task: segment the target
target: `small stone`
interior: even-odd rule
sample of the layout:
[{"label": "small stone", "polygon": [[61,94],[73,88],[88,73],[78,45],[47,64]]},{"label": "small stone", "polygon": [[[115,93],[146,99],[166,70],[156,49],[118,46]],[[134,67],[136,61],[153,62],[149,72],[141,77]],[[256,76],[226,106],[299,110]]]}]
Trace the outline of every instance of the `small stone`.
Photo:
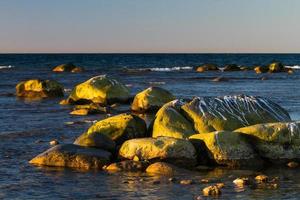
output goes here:
[{"label": "small stone", "polygon": [[115,108],[120,106],[120,104],[116,103],[109,106],[112,108]]},{"label": "small stone", "polygon": [[244,178],[238,178],[233,181],[234,184],[240,187],[244,187],[242,186],[247,185],[249,184],[249,180],[250,179],[246,178],[242,177]]},{"label": "small stone", "polygon": [[64,99],[60,101],[59,104],[62,105],[68,105],[69,103],[67,99]]},{"label": "small stone", "polygon": [[207,179],[201,179],[200,182],[203,183],[209,183],[209,180]]},{"label": "small stone", "polygon": [[54,146],[59,144],[59,142],[57,140],[53,140],[48,143],[52,146]]},{"label": "small stone", "polygon": [[187,179],[189,180],[182,180],[181,179],[180,184],[185,185],[190,185],[194,183],[193,180]]},{"label": "small stone", "polygon": [[173,177],[172,177],[167,180],[170,182],[175,182],[177,179]]},{"label": "small stone", "polygon": [[135,155],[133,159],[133,161],[139,161],[139,160],[138,156]]},{"label": "small stone", "polygon": [[202,190],[204,196],[217,196],[221,194],[221,190],[216,186],[209,186],[205,188]]},{"label": "small stone", "polygon": [[296,162],[292,161],[292,162],[287,163],[287,166],[291,168],[295,168],[299,166],[300,165]]},{"label": "small stone", "polygon": [[219,189],[224,187],[226,185],[223,183],[217,183],[216,185]]},{"label": "small stone", "polygon": [[290,69],[286,72],[289,74],[293,74],[294,72],[294,70],[292,69]]},{"label": "small stone", "polygon": [[202,197],[201,196],[197,196],[193,199],[198,200],[202,200]]},{"label": "small stone", "polygon": [[77,109],[79,110],[75,110],[69,113],[72,115],[78,115],[83,116],[88,115],[89,111],[88,109]]},{"label": "small stone", "polygon": [[259,183],[264,183],[268,181],[268,176],[264,175],[259,175],[255,177],[255,180]]}]

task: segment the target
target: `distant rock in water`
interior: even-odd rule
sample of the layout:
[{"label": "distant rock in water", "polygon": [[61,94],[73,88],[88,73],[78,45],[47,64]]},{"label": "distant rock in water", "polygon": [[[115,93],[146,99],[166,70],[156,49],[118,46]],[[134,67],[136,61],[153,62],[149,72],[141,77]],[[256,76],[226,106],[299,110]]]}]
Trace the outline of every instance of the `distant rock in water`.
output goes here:
[{"label": "distant rock in water", "polygon": [[131,110],[141,113],[147,112],[156,111],[162,106],[166,103],[171,101],[175,99],[175,97],[168,91],[162,88],[158,87],[150,87],[136,95],[131,106]]},{"label": "distant rock in water", "polygon": [[246,136],[260,156],[263,158],[278,164],[278,163],[283,164],[289,161],[300,161],[300,121],[297,122],[285,122],[287,123],[282,122],[261,124],[245,127],[236,130],[234,131],[245,136]]},{"label": "distant rock in water", "polygon": [[229,81],[229,79],[225,77],[218,77],[213,79],[212,78],[212,82],[224,82]]},{"label": "distant rock in water", "polygon": [[68,103],[73,104],[83,104],[98,103],[104,105],[111,104],[119,102],[127,102],[130,98],[130,93],[128,87],[116,80],[105,75],[100,75],[102,76],[97,76],[90,79],[76,86],[75,86],[67,100]]},{"label": "distant rock in water", "polygon": [[256,124],[274,122],[290,121],[291,119],[287,111],[275,103],[267,99],[261,97],[257,97],[242,95],[236,96],[212,97],[196,97],[190,102],[182,106],[182,109],[186,117],[194,123],[194,129],[200,133],[207,133],[209,132],[226,130],[231,131],[243,127]]},{"label": "distant rock in water", "polygon": [[57,145],[42,153],[32,159],[29,163],[36,165],[41,165],[57,167],[66,167],[83,169],[87,170],[92,169],[102,169],[103,166],[109,164],[111,156],[111,153],[100,149],[89,148],[83,147],[77,145],[69,144],[62,145]]},{"label": "distant rock in water", "polygon": [[284,65],[282,63],[278,62],[274,62],[270,64],[269,65],[269,72],[272,73],[284,72],[286,71]]},{"label": "distant rock in water", "polygon": [[198,72],[213,71],[217,71],[220,69],[216,66],[218,65],[212,64],[206,64],[196,67],[196,71]]},{"label": "distant rock in water", "polygon": [[234,64],[229,64],[224,66],[223,71],[241,71],[241,69],[238,65]]},{"label": "distant rock in water", "polygon": [[58,72],[73,72],[73,73],[85,71],[84,70],[82,67],[78,67],[76,66],[72,63],[66,63],[68,64],[63,64],[59,65],[52,69],[54,70],[51,71]]},{"label": "distant rock in water", "polygon": [[53,80],[46,80],[32,79],[34,80],[29,80],[21,82],[16,86],[16,95],[20,97],[36,99],[34,98],[60,97],[64,96],[64,92],[63,86],[59,83]]},{"label": "distant rock in water", "polygon": [[266,73],[270,70],[269,69],[268,66],[256,66],[255,65],[254,70],[257,74]]}]

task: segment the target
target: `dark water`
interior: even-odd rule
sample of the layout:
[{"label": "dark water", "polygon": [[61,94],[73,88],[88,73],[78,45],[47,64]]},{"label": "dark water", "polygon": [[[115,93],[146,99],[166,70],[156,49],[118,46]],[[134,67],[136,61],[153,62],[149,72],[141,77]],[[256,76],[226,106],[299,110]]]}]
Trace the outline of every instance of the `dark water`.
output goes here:
[{"label": "dark water", "polygon": [[[62,198],[73,199],[191,199],[195,196],[201,194],[201,190],[206,184],[198,183],[202,178],[211,178],[215,181],[221,181],[226,183],[221,199],[300,199],[300,176],[299,169],[292,170],[284,167],[277,167],[262,170],[267,175],[280,178],[279,188],[264,190],[247,188],[243,190],[234,187],[231,180],[242,175],[253,175],[257,172],[242,170],[229,170],[216,169],[209,171],[202,171],[186,174],[181,177],[194,179],[197,183],[191,186],[184,186],[168,183],[167,179],[140,174],[123,173],[119,174],[108,174],[104,172],[82,172],[68,169],[38,168],[28,164],[28,160],[49,147],[49,141],[56,139],[63,143],[71,142],[86,129],[91,125],[91,121],[101,119],[107,116],[100,115],[81,117],[69,116],[70,108],[57,104],[62,99],[50,99],[32,102],[18,99],[14,96],[15,86],[20,81],[33,78],[54,79],[62,83],[68,91],[75,85],[97,75],[108,74],[131,86],[132,94],[151,85],[158,85],[171,91],[178,97],[189,98],[195,96],[217,96],[233,94],[244,94],[268,97],[288,110],[293,119],[300,120],[300,71],[295,70],[294,74],[290,75],[286,73],[257,75],[253,71],[239,72],[216,72],[196,73],[191,68],[203,63],[215,63],[221,66],[230,63],[251,66],[257,64],[266,64],[274,60],[278,60],[289,66],[295,66],[300,65],[300,55],[295,54],[170,54],[35,54],[5,55],[0,56],[0,177],[0,199],[58,199]],[[57,64],[72,62],[87,69],[86,73],[74,74],[59,74],[51,72],[51,68]],[[221,76],[229,78],[229,82],[212,82],[211,79]],[[125,72],[122,68],[137,69],[147,68],[151,71]],[[151,182],[160,178],[161,184],[156,185]],[[262,82],[261,77],[268,77]],[[76,122],[70,125],[66,122]],[[1,67],[10,65],[14,67]],[[139,179],[143,177],[143,182]]]}]

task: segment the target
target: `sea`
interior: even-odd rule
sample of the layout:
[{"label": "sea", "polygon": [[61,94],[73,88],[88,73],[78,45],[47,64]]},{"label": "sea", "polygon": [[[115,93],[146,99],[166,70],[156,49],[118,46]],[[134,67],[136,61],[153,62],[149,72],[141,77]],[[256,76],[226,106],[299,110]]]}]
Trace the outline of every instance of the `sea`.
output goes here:
[{"label": "sea", "polygon": [[[217,199],[286,199],[291,200],[300,199],[300,169],[290,169],[284,166],[272,166],[258,171],[249,169],[237,170],[218,167],[195,171],[186,174],[178,175],[177,179],[192,179],[195,183],[191,185],[181,185],[177,183],[170,183],[167,177],[152,176],[142,173],[109,173],[101,171],[83,171],[71,169],[31,166],[28,161],[38,154],[50,148],[49,141],[56,139],[61,143],[71,143],[95,121],[103,119],[108,115],[101,114],[86,116],[73,116],[69,114],[72,109],[68,106],[62,106],[58,103],[64,98],[55,98],[31,101],[15,97],[15,85],[21,81],[35,78],[56,80],[64,85],[66,98],[74,86],[94,76],[106,74],[119,80],[129,87],[133,96],[138,92],[151,86],[156,86],[164,88],[170,91],[178,98],[190,99],[195,96],[218,96],[242,94],[265,97],[277,103],[288,111],[293,120],[300,120],[300,54],[0,54],[0,199],[138,199],[180,199],[184,200],[193,199],[200,195],[202,199],[212,199],[202,196],[202,190],[205,186],[218,182],[225,183],[222,193]],[[294,73],[256,74],[253,70],[233,72],[211,71],[203,73],[197,73],[194,68],[205,63],[214,63],[223,68],[226,64],[234,64],[245,66],[265,65],[274,61],[280,61],[288,68],[294,69]],[[266,188],[236,187],[232,182],[236,177],[253,176],[262,173],[280,180],[277,188]],[[84,73],[52,73],[52,68],[57,65],[71,62],[86,69]],[[211,81],[218,77],[223,77],[226,81],[217,82]],[[201,179],[208,179],[211,183],[202,183]]]}]

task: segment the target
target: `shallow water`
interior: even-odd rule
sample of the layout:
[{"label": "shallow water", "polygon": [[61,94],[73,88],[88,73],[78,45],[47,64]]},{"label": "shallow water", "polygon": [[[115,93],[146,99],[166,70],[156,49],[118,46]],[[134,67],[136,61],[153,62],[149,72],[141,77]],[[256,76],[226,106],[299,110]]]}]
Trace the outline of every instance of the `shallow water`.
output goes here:
[{"label": "shallow water", "polygon": [[[288,66],[295,66],[300,65],[300,55],[294,54],[273,55],[269,54],[252,55],[244,54],[126,54],[36,54],[4,55],[0,56],[0,160],[0,198],[15,199],[37,199],[41,198],[54,199],[62,198],[77,199],[191,199],[195,196],[201,194],[201,190],[207,184],[197,183],[203,178],[213,178],[226,184],[220,199],[297,199],[300,195],[300,178],[299,169],[292,170],[284,167],[264,169],[263,172],[272,177],[280,176],[279,189],[262,190],[247,188],[243,192],[233,187],[232,181],[238,176],[257,173],[243,170],[216,170],[195,172],[181,176],[184,178],[195,179],[196,184],[188,186],[168,183],[167,178],[161,178],[161,183],[157,185],[151,183],[159,177],[142,174],[108,174],[104,172],[81,172],[69,169],[45,168],[39,168],[28,164],[28,160],[49,147],[49,141],[57,139],[62,143],[73,142],[75,138],[87,129],[93,120],[98,120],[107,116],[99,115],[81,117],[69,116],[70,108],[66,106],[61,106],[57,103],[62,99],[57,98],[40,101],[25,101],[14,96],[15,86],[19,81],[31,78],[54,79],[62,83],[66,89],[70,89],[75,85],[93,76],[104,74],[108,74],[117,78],[130,86],[133,94],[151,85],[156,85],[166,88],[179,97],[188,98],[195,96],[220,96],[234,94],[243,94],[267,97],[287,109],[294,120],[300,120],[300,92],[299,87],[300,70],[291,75],[285,73],[256,75],[253,71],[239,72],[217,72],[195,73],[191,68],[203,63],[211,62],[221,65],[232,63],[242,65],[265,64],[275,59],[281,61]],[[58,74],[50,71],[53,66],[67,62],[73,62],[88,69],[85,73],[75,74]],[[221,76],[228,78],[228,82],[211,82],[212,79]],[[124,71],[125,66],[128,69],[156,69],[150,70]],[[261,77],[268,77],[262,82]],[[70,125],[66,122],[76,122]],[[141,177],[145,178],[141,181]]]}]

